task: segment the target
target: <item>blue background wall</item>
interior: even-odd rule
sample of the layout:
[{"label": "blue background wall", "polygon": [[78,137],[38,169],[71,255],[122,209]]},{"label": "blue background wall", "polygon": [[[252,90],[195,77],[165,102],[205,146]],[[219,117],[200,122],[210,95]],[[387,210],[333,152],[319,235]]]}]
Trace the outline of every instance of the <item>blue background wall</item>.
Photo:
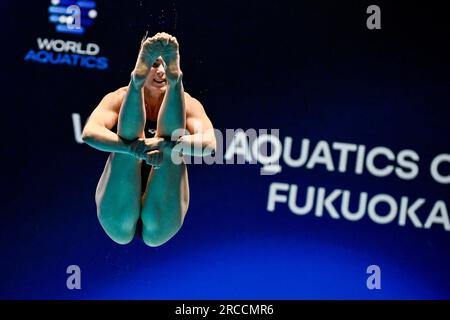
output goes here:
[{"label": "blue background wall", "polygon": [[[96,1],[98,16],[83,36],[58,33],[48,21],[50,1],[1,2],[1,78],[3,91],[1,156],[2,168],[0,299],[364,299],[441,299],[450,297],[450,232],[437,224],[428,229],[414,228],[409,220],[405,226],[376,224],[366,216],[358,222],[332,218],[326,213],[320,219],[312,213],[302,216],[293,215],[284,204],[277,204],[275,213],[266,210],[269,185],[273,182],[296,184],[302,190],[298,202],[303,202],[306,186],[351,190],[353,196],[364,190],[371,195],[385,193],[395,197],[424,198],[428,201],[417,213],[423,224],[435,201],[442,200],[449,206],[449,185],[435,182],[428,172],[429,163],[437,154],[450,153],[449,103],[450,99],[449,20],[439,3],[415,7],[407,2],[377,2],[382,11],[382,30],[371,31],[366,28],[366,8],[372,3],[365,1],[261,1],[213,1]],[[284,166],[280,175],[260,176],[260,165],[193,165],[189,167],[191,203],[184,227],[170,242],[159,248],[147,248],[138,237],[128,246],[119,246],[106,237],[97,220],[94,201],[95,188],[108,155],[75,141],[72,114],[79,113],[83,124],[93,109],[105,94],[127,84],[136,59],[139,42],[147,29],[150,35],[163,30],[172,33],[179,39],[186,90],[201,101],[217,129],[279,128],[281,138],[292,135],[298,150],[301,138],[309,138],[313,146],[320,140],[388,147],[396,153],[403,149],[414,149],[420,156],[418,177],[410,182],[392,175],[382,178],[367,174],[328,172],[320,165],[312,170]],[[37,50],[36,38],[60,39],[99,44],[100,55],[108,59],[107,70],[24,61],[29,50]],[[66,289],[66,267],[72,264],[79,265],[82,271],[82,291]],[[366,268],[373,264],[379,265],[382,272],[382,290],[368,290]],[[442,172],[448,174],[449,168],[443,165]]]}]

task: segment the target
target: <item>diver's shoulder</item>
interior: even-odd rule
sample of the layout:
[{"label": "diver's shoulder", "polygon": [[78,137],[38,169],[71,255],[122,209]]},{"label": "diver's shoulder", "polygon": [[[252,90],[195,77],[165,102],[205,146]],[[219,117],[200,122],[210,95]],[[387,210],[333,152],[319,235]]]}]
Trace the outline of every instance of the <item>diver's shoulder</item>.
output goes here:
[{"label": "diver's shoulder", "polygon": [[195,114],[204,113],[204,107],[200,101],[194,97],[190,95],[188,94],[190,93],[185,92],[185,94],[186,110],[187,114]]},{"label": "diver's shoulder", "polygon": [[184,94],[186,103],[189,103],[196,104],[200,103],[195,97],[191,96],[188,92],[184,91]]},{"label": "diver's shoulder", "polygon": [[113,98],[122,97],[127,92],[128,88],[129,87],[121,87],[117,89],[109,92],[105,95],[108,97]]},{"label": "diver's shoulder", "polygon": [[114,98],[121,101],[123,100],[128,90],[128,87],[126,86],[118,88],[114,91],[110,92],[109,95],[110,95]]},{"label": "diver's shoulder", "polygon": [[128,86],[125,86],[121,87],[114,91],[114,93],[121,95],[125,94],[128,90]]},{"label": "diver's shoulder", "polygon": [[106,108],[109,109],[117,111],[119,110],[124,98],[127,91],[127,87],[122,87],[110,92],[109,92],[103,97],[101,105]]}]

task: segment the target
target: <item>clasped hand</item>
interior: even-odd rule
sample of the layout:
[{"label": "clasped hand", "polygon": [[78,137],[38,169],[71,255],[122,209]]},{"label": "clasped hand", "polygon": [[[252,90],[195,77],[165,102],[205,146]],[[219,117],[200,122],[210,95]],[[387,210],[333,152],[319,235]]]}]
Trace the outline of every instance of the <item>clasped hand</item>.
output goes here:
[{"label": "clasped hand", "polygon": [[144,160],[148,165],[152,165],[157,170],[161,165],[165,156],[170,156],[169,151],[170,153],[172,143],[162,138],[141,138],[136,140],[131,143],[129,149],[129,153],[136,158],[140,160]]}]

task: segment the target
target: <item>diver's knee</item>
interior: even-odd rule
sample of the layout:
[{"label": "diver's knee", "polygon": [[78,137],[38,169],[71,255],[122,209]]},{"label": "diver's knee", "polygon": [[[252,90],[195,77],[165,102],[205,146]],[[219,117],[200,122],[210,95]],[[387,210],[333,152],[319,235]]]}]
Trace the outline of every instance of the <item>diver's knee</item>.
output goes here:
[{"label": "diver's knee", "polygon": [[170,240],[176,233],[169,235],[163,235],[165,236],[157,235],[159,236],[154,235],[150,235],[147,233],[143,233],[143,237],[142,237],[145,244],[150,247],[157,247],[161,246]]},{"label": "diver's knee", "polygon": [[144,236],[143,234],[143,240],[145,244],[146,245],[150,247],[158,247],[166,243],[169,239],[161,241],[161,239],[156,239],[152,237]]},{"label": "diver's knee", "polygon": [[101,215],[99,215],[99,220],[102,227],[108,236],[115,242],[119,244],[123,245],[127,244],[131,242],[134,236],[136,227],[136,222],[131,219],[117,219],[105,218]]},{"label": "diver's knee", "polygon": [[147,228],[144,225],[142,236],[144,243],[148,246],[153,247],[157,247],[163,245],[175,236],[181,228],[182,224],[178,224],[173,226],[164,228],[159,227]]},{"label": "diver's knee", "polygon": [[114,234],[115,235],[109,234],[107,233],[110,238],[111,239],[116,243],[121,245],[125,245],[130,243],[133,240],[134,234],[130,233]]}]

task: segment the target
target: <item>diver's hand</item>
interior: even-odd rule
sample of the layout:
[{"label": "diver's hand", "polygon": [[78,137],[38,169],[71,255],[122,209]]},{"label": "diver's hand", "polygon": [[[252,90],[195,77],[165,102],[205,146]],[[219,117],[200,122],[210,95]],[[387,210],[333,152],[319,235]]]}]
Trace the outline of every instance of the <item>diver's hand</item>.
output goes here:
[{"label": "diver's hand", "polygon": [[145,160],[148,165],[152,165],[154,168],[155,169],[159,169],[159,168],[162,164],[164,156],[164,152],[160,150],[153,150],[146,153],[146,158]]},{"label": "diver's hand", "polygon": [[160,138],[141,138],[132,142],[129,146],[129,154],[140,160],[147,160],[147,153],[151,151],[158,150],[162,148],[163,148],[163,144],[165,143],[164,139]]}]

